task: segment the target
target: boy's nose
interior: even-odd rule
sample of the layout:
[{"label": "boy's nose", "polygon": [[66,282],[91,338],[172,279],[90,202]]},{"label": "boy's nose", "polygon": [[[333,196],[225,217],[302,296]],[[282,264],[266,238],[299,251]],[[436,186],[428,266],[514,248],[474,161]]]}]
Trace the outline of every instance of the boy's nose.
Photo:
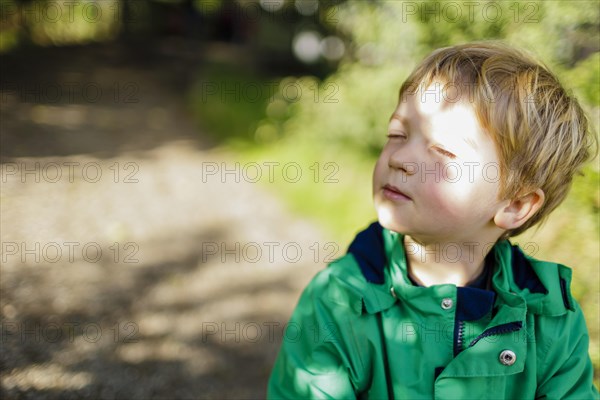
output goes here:
[{"label": "boy's nose", "polygon": [[416,173],[418,169],[418,163],[411,161],[410,162],[407,156],[406,152],[397,151],[391,155],[388,161],[388,165],[390,168],[400,170],[406,174],[410,176]]}]

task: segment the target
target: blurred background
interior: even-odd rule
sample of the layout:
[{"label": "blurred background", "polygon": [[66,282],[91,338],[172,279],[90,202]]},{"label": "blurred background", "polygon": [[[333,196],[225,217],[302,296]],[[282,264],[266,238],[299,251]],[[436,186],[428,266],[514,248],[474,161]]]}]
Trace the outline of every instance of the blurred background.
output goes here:
[{"label": "blurred background", "polygon": [[[371,204],[371,172],[386,135],[387,121],[396,104],[398,88],[416,63],[434,48],[479,39],[501,39],[530,51],[552,68],[588,112],[593,129],[598,132],[600,109],[600,4],[596,1],[482,1],[468,2],[356,0],[0,0],[0,128],[1,348],[0,364],[2,398],[261,398],[288,319],[303,287],[316,272],[344,253],[353,236],[376,218]],[[574,268],[573,292],[585,311],[591,337],[590,353],[599,377],[600,218],[598,158],[576,180],[569,197],[544,225],[513,240],[535,257],[560,262]]]}]

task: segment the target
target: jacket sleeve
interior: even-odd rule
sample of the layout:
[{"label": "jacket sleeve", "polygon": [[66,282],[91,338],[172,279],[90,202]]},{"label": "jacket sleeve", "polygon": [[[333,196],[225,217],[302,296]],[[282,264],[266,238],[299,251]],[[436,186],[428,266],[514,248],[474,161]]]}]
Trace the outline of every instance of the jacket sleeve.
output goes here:
[{"label": "jacket sleeve", "polygon": [[561,318],[554,318],[554,323],[547,327],[555,332],[560,332],[557,339],[548,343],[544,358],[540,360],[543,366],[544,375],[540,377],[536,397],[540,399],[599,399],[599,393],[593,382],[593,367],[588,353],[589,337],[584,317],[579,305],[575,303],[575,311],[569,311],[565,320]]},{"label": "jacket sleeve", "polygon": [[341,399],[356,398],[349,372],[349,356],[344,349],[346,346],[340,333],[341,327],[335,314],[340,314],[333,303],[327,301],[327,274],[322,271],[313,280],[305,290],[285,330],[281,349],[272,371],[268,386],[267,398],[272,399],[324,398]]}]

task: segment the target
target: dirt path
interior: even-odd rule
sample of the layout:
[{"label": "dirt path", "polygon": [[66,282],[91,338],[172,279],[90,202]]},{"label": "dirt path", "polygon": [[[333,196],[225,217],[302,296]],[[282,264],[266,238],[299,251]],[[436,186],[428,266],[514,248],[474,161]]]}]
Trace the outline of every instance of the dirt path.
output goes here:
[{"label": "dirt path", "polygon": [[[236,168],[233,155],[211,148],[186,113],[180,90],[189,83],[189,71],[201,66],[201,58],[152,55],[147,64],[118,50],[108,48],[43,51],[32,64],[15,55],[3,68],[0,112],[2,143],[2,187],[0,199],[2,355],[0,359],[2,398],[261,398],[282,334],[282,329],[302,289],[315,272],[324,267],[323,247],[326,242],[318,228],[287,212],[284,206],[262,187],[231,175],[207,175],[208,168]],[[71,81],[89,89],[102,88],[102,95],[91,102],[93,93],[74,92],[88,99],[71,100],[64,91],[57,102],[49,91],[54,83],[64,90]],[[140,101],[125,102],[127,95]]]}]

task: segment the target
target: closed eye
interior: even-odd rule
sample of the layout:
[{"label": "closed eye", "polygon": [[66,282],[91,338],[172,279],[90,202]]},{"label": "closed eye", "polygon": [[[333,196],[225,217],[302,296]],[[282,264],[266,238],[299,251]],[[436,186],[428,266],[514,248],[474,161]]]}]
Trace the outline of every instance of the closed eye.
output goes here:
[{"label": "closed eye", "polygon": [[438,147],[436,147],[435,150],[439,153],[446,157],[453,159],[457,158],[456,157],[454,154],[442,148]]},{"label": "closed eye", "polygon": [[404,132],[396,131],[390,131],[392,132],[388,132],[387,136],[389,139],[396,138],[403,138],[403,139],[407,137],[405,133]]}]

